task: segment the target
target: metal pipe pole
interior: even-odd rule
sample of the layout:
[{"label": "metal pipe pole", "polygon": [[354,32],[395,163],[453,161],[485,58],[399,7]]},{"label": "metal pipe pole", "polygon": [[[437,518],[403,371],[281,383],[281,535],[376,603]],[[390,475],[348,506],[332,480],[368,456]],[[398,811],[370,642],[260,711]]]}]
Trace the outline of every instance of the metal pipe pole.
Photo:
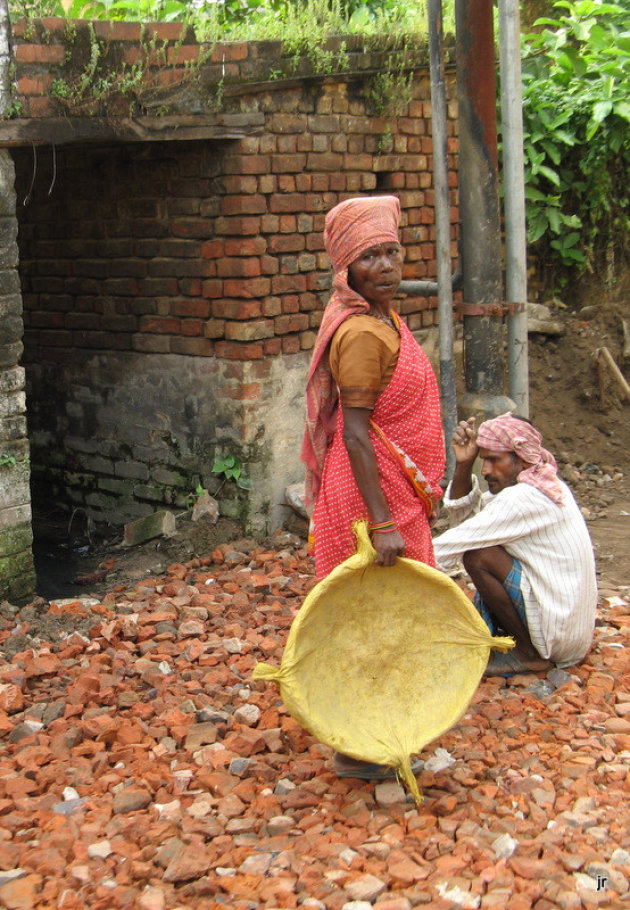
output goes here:
[{"label": "metal pipe pole", "polygon": [[496,120],[496,96],[492,0],[455,0],[458,79],[459,123],[459,194],[463,244],[464,301],[476,314],[464,315],[466,404],[473,412],[490,414],[499,407],[505,409],[503,347],[503,323],[500,314],[503,300]]},{"label": "metal pipe pole", "polygon": [[450,443],[457,423],[457,407],[453,336],[453,300],[451,270],[451,236],[447,146],[447,108],[443,51],[442,0],[429,0],[427,8],[429,35],[432,116],[433,174],[435,201],[436,247],[438,298],[440,381],[442,420],[447,452],[447,475],[450,481],[454,468],[454,454]]},{"label": "metal pipe pole", "polygon": [[508,367],[509,395],[514,400],[518,413],[524,417],[529,417],[528,336],[527,321],[526,226],[524,176],[520,31],[519,0],[499,0],[501,91],[501,111],[503,151],[504,210],[506,262],[506,297],[509,302],[523,304],[522,311],[508,315]]}]

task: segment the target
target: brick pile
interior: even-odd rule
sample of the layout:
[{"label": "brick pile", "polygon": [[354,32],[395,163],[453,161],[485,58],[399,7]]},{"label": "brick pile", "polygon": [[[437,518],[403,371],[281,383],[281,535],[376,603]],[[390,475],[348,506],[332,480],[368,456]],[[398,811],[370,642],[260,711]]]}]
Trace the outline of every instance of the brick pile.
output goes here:
[{"label": "brick pile", "polygon": [[163,576],[152,576],[133,587],[118,586],[100,599],[50,605],[48,619],[56,615],[76,621],[76,630],[39,639],[37,622],[7,622],[0,636],[6,657],[0,664],[0,725],[5,745],[0,761],[0,905],[17,910],[223,910],[294,910],[410,910],[414,907],[519,910],[572,910],[626,907],[629,895],[628,808],[630,737],[630,598],[627,591],[603,591],[593,649],[582,664],[567,671],[483,681],[461,723],[425,749],[419,783],[426,800],[417,809],[398,784],[340,780],[331,772],[330,752],[289,718],[274,686],[251,680],[255,661],[279,662],[292,618],[314,581],[310,561],[299,542],[285,536],[269,549],[247,541],[222,545],[209,556],[170,566]]}]

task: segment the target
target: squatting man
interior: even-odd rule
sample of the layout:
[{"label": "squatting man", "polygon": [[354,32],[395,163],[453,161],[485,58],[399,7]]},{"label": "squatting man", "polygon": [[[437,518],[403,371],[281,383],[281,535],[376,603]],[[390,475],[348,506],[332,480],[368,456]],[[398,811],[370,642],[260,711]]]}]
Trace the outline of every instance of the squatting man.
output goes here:
[{"label": "squatting man", "polygon": [[[571,492],[558,476],[555,458],[541,444],[541,435],[530,422],[507,413],[483,423],[475,430],[475,417],[459,423],[452,438],[456,469],[443,501],[454,526],[433,540],[437,563],[445,572],[453,572],[462,564],[476,587],[475,605],[493,634],[500,628],[515,638],[516,647],[505,655],[493,650],[486,672],[487,676],[510,676],[516,673],[544,671],[554,664],[566,667],[581,661],[592,643],[597,597],[594,554],[585,521]],[[473,466],[478,455],[482,461],[481,474],[489,490],[482,494]]]}]

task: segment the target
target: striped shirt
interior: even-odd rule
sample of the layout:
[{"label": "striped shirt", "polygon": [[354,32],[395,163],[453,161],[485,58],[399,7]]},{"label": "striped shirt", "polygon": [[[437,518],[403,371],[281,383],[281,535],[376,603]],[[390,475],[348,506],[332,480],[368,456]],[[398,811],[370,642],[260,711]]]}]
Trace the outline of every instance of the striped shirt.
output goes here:
[{"label": "striped shirt", "polygon": [[450,499],[450,485],[443,501],[456,525],[435,539],[434,546],[438,566],[446,572],[455,570],[466,551],[499,545],[521,562],[523,570],[521,584],[531,641],[540,655],[562,665],[571,665],[584,657],[592,643],[597,599],[594,554],[586,523],[569,488],[563,482],[564,505],[559,506],[531,484],[519,483],[505,488],[495,495],[481,492],[477,478],[474,474],[471,492],[460,499]]}]

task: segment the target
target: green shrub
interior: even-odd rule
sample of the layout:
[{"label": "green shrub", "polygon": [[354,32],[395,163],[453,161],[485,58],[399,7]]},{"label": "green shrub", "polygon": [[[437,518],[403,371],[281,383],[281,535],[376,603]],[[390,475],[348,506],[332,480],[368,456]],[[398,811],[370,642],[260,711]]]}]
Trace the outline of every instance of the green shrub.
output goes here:
[{"label": "green shrub", "polygon": [[536,20],[537,33],[526,35],[523,42],[523,106],[528,234],[529,243],[538,261],[585,270],[594,269],[596,261],[619,265],[627,256],[630,225],[628,202],[628,180],[630,168],[630,22],[626,3],[597,0],[559,0],[554,4],[559,16]]}]

